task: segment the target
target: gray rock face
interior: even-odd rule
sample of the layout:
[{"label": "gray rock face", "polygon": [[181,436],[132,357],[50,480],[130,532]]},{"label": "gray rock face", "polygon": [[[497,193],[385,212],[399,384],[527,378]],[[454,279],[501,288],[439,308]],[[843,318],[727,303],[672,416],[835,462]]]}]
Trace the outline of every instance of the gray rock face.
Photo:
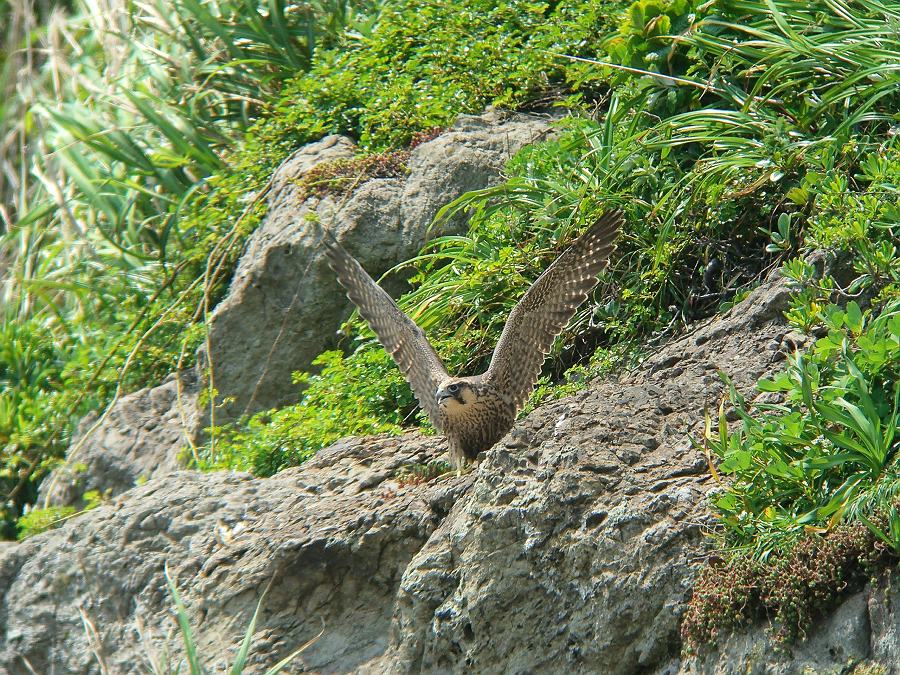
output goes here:
[{"label": "gray rock face", "polygon": [[897,575],[887,571],[874,583],[846,599],[829,615],[822,618],[810,629],[806,640],[786,649],[777,646],[765,626],[757,626],[734,633],[721,643],[715,651],[690,658],[681,664],[680,672],[685,674],[712,673],[727,675],[807,675],[811,673],[857,673],[861,675],[892,675],[900,672],[900,611],[900,590]]},{"label": "gray rock face", "polygon": [[[703,498],[711,487],[704,457],[691,448],[686,434],[699,431],[704,403],[715,404],[723,390],[716,370],[728,371],[743,392],[779,364],[786,328],[779,317],[788,297],[784,285],[764,285],[728,313],[664,349],[619,381],[596,382],[580,394],[542,406],[517,424],[470,475],[405,486],[397,478],[403,466],[430,461],[445,452],[442,439],[413,433],[397,438],[348,439],[324,450],[304,466],[264,480],[243,475],[179,473],[153,480],[51,531],[0,551],[0,672],[25,673],[25,658],[37,672],[99,673],[92,643],[112,673],[135,672],[146,650],[180,652],[162,571],[167,563],[183,594],[209,668],[220,669],[232,658],[262,590],[272,583],[254,640],[255,665],[270,665],[324,629],[323,636],[302,655],[302,665],[315,672],[674,672],[679,669],[679,617],[706,547],[700,530],[706,518]],[[869,625],[898,628],[894,610],[885,608]],[[86,637],[81,612],[96,629],[96,640]]]},{"label": "gray rock face", "polygon": [[551,672],[632,673],[657,668],[679,654],[679,618],[704,548],[700,528],[707,516],[703,498],[712,484],[704,457],[689,444],[688,433],[698,433],[704,404],[717,404],[722,391],[718,370],[730,373],[744,392],[779,359],[784,327],[778,317],[786,302],[786,290],[778,284],[758,289],[736,310],[665,349],[623,380],[599,384],[573,398],[546,405],[518,424],[507,438],[488,453],[466,498],[411,561],[401,581],[390,648],[372,669],[381,672]]},{"label": "gray rock face", "polygon": [[181,374],[181,392],[175,376],[171,376],[160,386],[143,389],[124,397],[115,404],[106,418],[95,428],[98,417],[92,414],[82,420],[71,446],[67,465],[53,472],[41,483],[38,505],[79,505],[86,491],[96,490],[106,495],[114,496],[131,489],[139,482],[181,469],[179,456],[196,438],[199,431],[197,404],[199,379],[192,370]]},{"label": "gray rock face", "polygon": [[[268,665],[327,628],[325,633],[303,656],[307,666],[327,672],[348,672],[385,649],[396,587],[407,563],[466,489],[467,479],[405,487],[390,479],[405,464],[428,461],[440,452],[438,438],[375,438],[364,441],[350,439],[324,451],[301,469],[290,470],[264,481],[242,474],[177,473],[151,482],[50,532],[0,551],[0,672],[14,674],[31,672],[79,674],[100,672],[100,658],[111,673],[140,673],[147,654],[178,653],[180,647],[163,573],[166,563],[189,607],[201,655],[211,672],[223,672],[232,660],[258,600],[268,583],[272,585],[254,641],[254,663]],[[88,639],[82,615],[97,629],[97,640]]]},{"label": "gray rock face", "polygon": [[[548,118],[490,112],[480,116],[462,116],[451,130],[413,149],[407,178],[369,179],[347,197],[310,199],[301,204],[295,180],[317,163],[353,156],[354,146],[348,139],[332,136],[303,149],[280,168],[273,183],[266,220],[252,236],[239,265],[228,296],[216,309],[210,325],[211,352],[201,360],[211,362],[215,387],[226,403],[216,411],[217,422],[295,401],[299,392],[291,380],[291,372],[308,368],[314,357],[336,344],[335,333],[351,308],[320,251],[318,230],[308,219],[317,219],[330,230],[376,279],[398,263],[415,255],[424,243],[428,229],[438,209],[467,191],[484,188],[498,181],[507,159],[523,146],[546,137],[549,127]],[[395,294],[403,288],[403,279],[389,279],[386,288]],[[441,232],[459,231],[465,223],[452,220]]]}]

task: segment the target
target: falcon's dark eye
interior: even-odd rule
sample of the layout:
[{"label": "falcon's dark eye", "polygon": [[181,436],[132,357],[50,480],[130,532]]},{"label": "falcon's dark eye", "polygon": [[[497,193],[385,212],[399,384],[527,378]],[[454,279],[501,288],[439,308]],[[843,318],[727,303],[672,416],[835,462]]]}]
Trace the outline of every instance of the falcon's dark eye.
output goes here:
[{"label": "falcon's dark eye", "polygon": [[449,392],[454,394],[458,392],[460,388],[458,384],[452,384],[448,386],[448,390]]}]

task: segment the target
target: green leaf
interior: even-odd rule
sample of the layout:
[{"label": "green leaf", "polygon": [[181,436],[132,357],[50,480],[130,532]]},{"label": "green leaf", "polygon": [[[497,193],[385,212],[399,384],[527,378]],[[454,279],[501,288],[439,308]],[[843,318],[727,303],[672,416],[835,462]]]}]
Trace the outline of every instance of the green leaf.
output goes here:
[{"label": "green leaf", "polygon": [[854,301],[850,301],[847,305],[846,310],[846,324],[851,331],[856,335],[858,335],[862,332],[863,326],[863,314],[858,304]]},{"label": "green leaf", "polygon": [[197,654],[196,643],[191,627],[187,611],[179,594],[176,586],[170,574],[167,563],[164,564],[164,575],[171,595],[176,605],[177,621],[181,631],[189,666],[191,671],[191,675],[203,675],[204,671],[201,665]]},{"label": "green leaf", "polygon": [[762,379],[757,382],[757,387],[760,391],[767,392],[791,391],[794,387],[794,385],[786,371],[778,374],[774,380]]}]

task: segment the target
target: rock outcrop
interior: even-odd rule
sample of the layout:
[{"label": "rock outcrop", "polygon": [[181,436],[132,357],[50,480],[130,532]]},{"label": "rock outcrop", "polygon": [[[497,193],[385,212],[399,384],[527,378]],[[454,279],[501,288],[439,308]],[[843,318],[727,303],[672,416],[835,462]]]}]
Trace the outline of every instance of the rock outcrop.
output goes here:
[{"label": "rock outcrop", "polygon": [[[416,255],[428,236],[461,231],[465,221],[452,220],[439,232],[427,232],[440,208],[464,193],[498,183],[507,160],[523,146],[544,139],[549,132],[550,117],[490,112],[480,116],[462,116],[450,130],[411,150],[407,177],[370,179],[346,197],[301,200],[297,180],[316,164],[352,156],[355,149],[350,139],[333,136],[303,148],[280,168],[273,180],[266,220],[251,237],[226,297],[210,319],[210,355],[202,355],[202,361],[211,363],[215,386],[224,403],[216,412],[218,422],[296,401],[299,392],[291,380],[291,372],[306,369],[317,355],[336,344],[335,333],[351,307],[337,284],[318,243],[321,235],[310,219],[315,219],[329,229],[376,279],[397,264]],[[395,294],[403,289],[403,279],[387,279],[387,289]]]},{"label": "rock outcrop", "polygon": [[[351,671],[386,649],[393,599],[405,566],[464,492],[468,479],[405,487],[392,480],[404,465],[426,462],[441,452],[438,438],[346,440],[322,452],[304,466],[261,481],[244,474],[203,474],[185,471],[151,481],[61,527],[0,552],[0,673],[91,673],[100,671],[100,661],[112,673],[138,673],[147,656],[179,649],[163,572],[166,564],[190,608],[200,652],[213,672],[224,672],[226,661],[232,661],[244,630],[265,587],[273,583],[255,638],[255,663],[271,665],[276,654],[284,654],[328,627],[306,656],[308,665],[328,671]],[[85,620],[97,630],[95,639],[86,633]]]},{"label": "rock outcrop", "polygon": [[[716,406],[723,388],[717,371],[726,371],[743,392],[782,363],[787,329],[781,318],[788,297],[785,285],[773,281],[732,309],[658,352],[637,370],[614,380],[595,382],[579,394],[542,406],[520,421],[471,473],[419,483],[402,481],[403,468],[429,462],[443,454],[443,440],[418,434],[343,440],[301,466],[265,480],[234,474],[177,473],[152,480],[54,530],[0,550],[0,671],[85,673],[98,672],[101,657],[110,672],[134,672],[146,653],[180,652],[163,574],[166,563],[189,608],[202,655],[211,669],[221,669],[233,657],[259,596],[270,587],[253,642],[254,673],[324,631],[298,661],[311,672],[576,672],[588,673],[737,672],[740,659],[763,648],[758,638],[736,638],[733,654],[681,663],[678,625],[696,571],[705,554],[706,496],[712,485],[703,455],[691,447],[687,434],[699,432],[705,405]],[[887,585],[846,601],[842,610],[811,634],[817,672],[842,668],[855,659],[877,659],[888,665],[897,662],[898,594]],[[800,673],[788,656],[770,656],[754,672]]]},{"label": "rock outcrop", "polygon": [[690,445],[689,433],[696,433],[704,405],[714,406],[723,392],[718,371],[728,372],[745,392],[781,358],[781,340],[786,331],[779,317],[788,297],[784,287],[776,284],[755,291],[740,307],[665,349],[619,381],[599,384],[571,398],[547,405],[519,423],[479,468],[474,485],[454,515],[446,520],[407,567],[399,590],[391,645],[378,665],[383,672],[419,671],[632,673],[660,669],[679,655],[679,619],[704,548],[701,526],[708,517],[704,497],[712,484],[704,456]]},{"label": "rock outcrop", "polygon": [[[95,429],[96,417],[89,417],[81,424],[65,466],[44,480],[39,504],[78,505],[87,489],[116,496],[143,480],[182,468],[179,459],[210,421],[220,424],[243,414],[296,401],[299,389],[291,381],[292,371],[307,369],[318,354],[335,345],[335,334],[351,307],[320,251],[318,228],[307,220],[314,217],[335,233],[375,277],[419,252],[438,209],[467,191],[483,188],[499,181],[506,162],[520,147],[547,137],[552,119],[546,116],[494,113],[461,117],[454,127],[410,152],[407,177],[364,181],[346,198],[325,197],[302,200],[298,182],[312,167],[356,156],[357,147],[349,138],[333,135],[299,149],[276,171],[268,197],[268,211],[263,223],[251,237],[240,260],[229,293],[213,314],[210,325],[211,358],[200,352],[201,369],[211,361],[214,386],[222,402],[211,421],[209,408],[197,406],[198,381],[194,372],[182,374],[183,396],[175,401],[175,380],[123,397]],[[457,218],[445,224],[441,233],[461,230],[466,224]],[[403,279],[388,279],[387,286],[394,294],[403,290]]]},{"label": "rock outcrop", "polygon": [[853,673],[857,675],[896,675],[900,670],[900,580],[895,572],[885,571],[860,591],[848,597],[831,613],[822,617],[808,630],[808,638],[786,650],[775,643],[765,626],[756,626],[733,633],[713,650],[688,659],[680,667],[684,674],[711,673],[726,675],[806,675],[810,673]]},{"label": "rock outcrop", "polygon": [[80,505],[85,492],[95,490],[106,496],[115,496],[130,489],[140,482],[181,469],[179,458],[191,444],[198,442],[199,420],[197,405],[200,382],[194,370],[182,372],[179,380],[173,375],[157,387],[143,389],[126,396],[115,403],[104,419],[98,420],[96,413],[83,418],[71,443],[66,465],[55,471],[41,483],[38,505]]}]

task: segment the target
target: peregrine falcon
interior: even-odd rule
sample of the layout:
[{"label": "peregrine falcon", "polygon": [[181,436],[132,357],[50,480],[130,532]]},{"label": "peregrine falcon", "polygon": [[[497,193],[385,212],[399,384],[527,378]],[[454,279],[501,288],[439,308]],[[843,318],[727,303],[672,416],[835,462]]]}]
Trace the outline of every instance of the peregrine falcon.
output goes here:
[{"label": "peregrine falcon", "polygon": [[607,265],[623,220],[623,212],[617,210],[606,213],[553,262],[530,287],[509,315],[486,372],[477,376],[451,377],[423,332],[333,237],[326,236],[326,254],[338,280],[407,379],[420,405],[432,423],[448,439],[451,460],[459,470],[498,441],[511,429],[518,411],[530,394],[553,342],[597,283],[597,276]]}]

